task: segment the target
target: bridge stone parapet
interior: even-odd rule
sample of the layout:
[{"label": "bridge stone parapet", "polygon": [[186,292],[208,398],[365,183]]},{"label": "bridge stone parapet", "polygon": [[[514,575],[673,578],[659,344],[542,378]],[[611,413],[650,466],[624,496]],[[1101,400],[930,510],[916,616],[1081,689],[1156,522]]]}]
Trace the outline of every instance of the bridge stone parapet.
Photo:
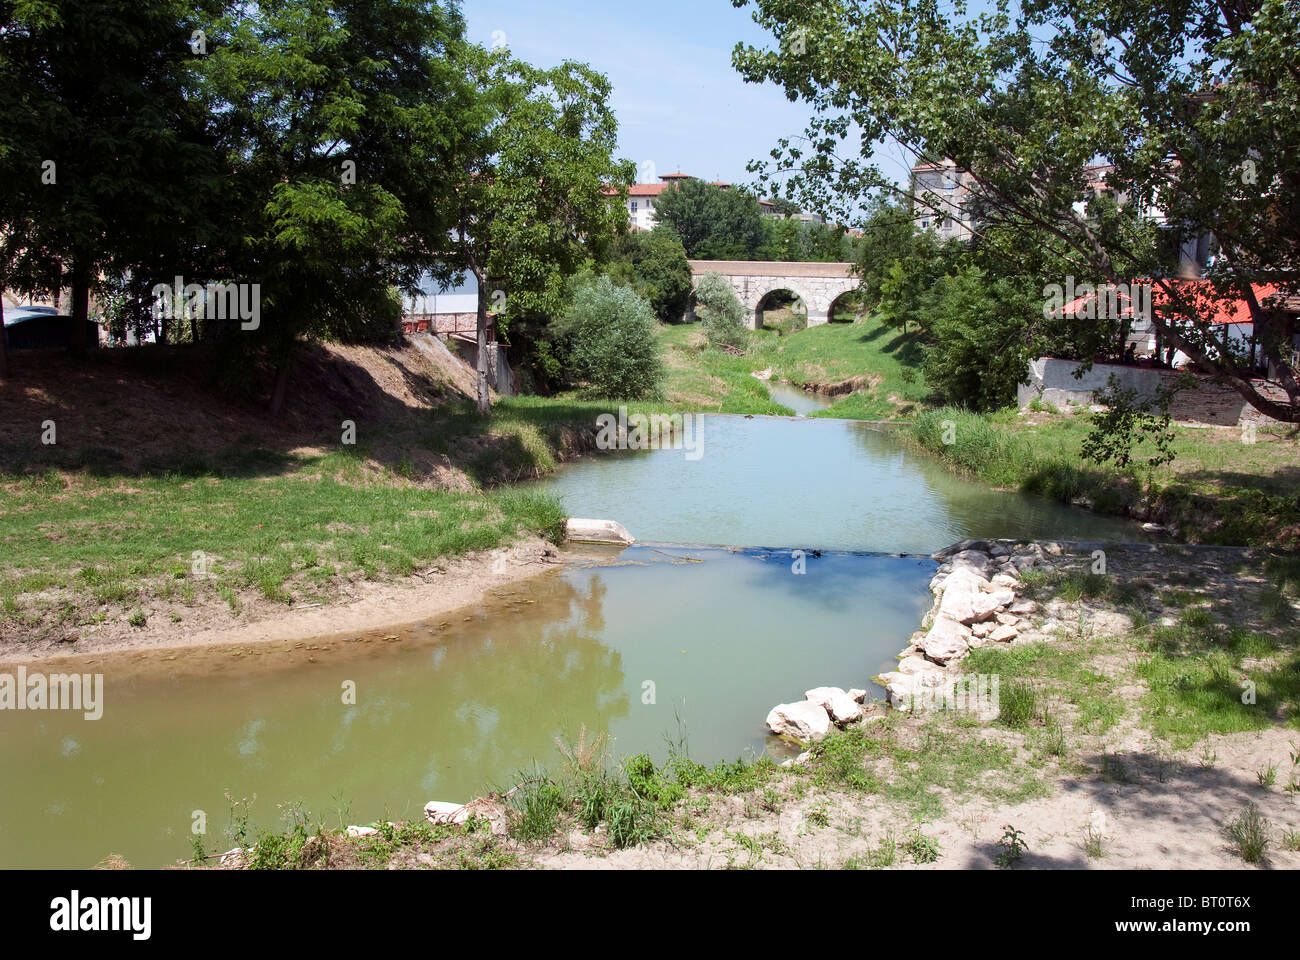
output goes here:
[{"label": "bridge stone parapet", "polygon": [[[829,322],[832,304],[843,295],[858,288],[858,279],[851,274],[855,264],[840,262],[728,261],[690,260],[690,264],[695,281],[708,272],[718,273],[727,280],[750,315],[750,328],[759,329],[763,316],[758,306],[769,293],[786,289],[799,296],[807,310],[807,322],[809,327]],[[687,320],[694,320],[693,309],[687,313]]]}]

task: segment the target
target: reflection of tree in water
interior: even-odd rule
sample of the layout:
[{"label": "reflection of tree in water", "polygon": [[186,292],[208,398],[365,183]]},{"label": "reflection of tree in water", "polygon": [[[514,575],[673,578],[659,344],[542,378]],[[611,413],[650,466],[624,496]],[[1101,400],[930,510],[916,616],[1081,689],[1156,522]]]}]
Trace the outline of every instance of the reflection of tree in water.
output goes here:
[{"label": "reflection of tree in water", "polygon": [[367,758],[361,762],[387,783],[436,781],[463,790],[480,790],[504,783],[513,773],[537,763],[552,764],[556,757],[555,737],[585,725],[592,732],[603,731],[630,710],[620,653],[603,644],[605,583],[596,575],[578,570],[572,575],[538,579],[526,598],[494,604],[484,615],[446,634],[432,657],[428,652],[379,678],[385,690],[369,709],[359,694],[360,715],[339,732],[349,764],[359,752]]}]

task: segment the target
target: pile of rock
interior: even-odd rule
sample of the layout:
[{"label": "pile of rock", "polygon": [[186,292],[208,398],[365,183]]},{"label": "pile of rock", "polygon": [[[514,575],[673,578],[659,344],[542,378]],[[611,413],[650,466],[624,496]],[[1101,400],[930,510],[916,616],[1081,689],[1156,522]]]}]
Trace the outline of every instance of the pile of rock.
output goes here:
[{"label": "pile of rock", "polygon": [[[1038,610],[1034,601],[1017,597],[1023,571],[1050,564],[1049,556],[1062,554],[1061,544],[971,539],[962,541],[932,555],[941,564],[929,586],[935,601],[909,647],[902,652],[897,670],[872,678],[886,689],[890,705],[907,710],[923,695],[931,697],[953,687],[959,677],[955,665],[977,647],[1023,639],[1031,628],[1026,619]],[[843,726],[863,719],[865,691],[820,686],[806,692],[804,701],[776,705],[765,720],[772,733],[806,743],[819,741],[836,725]]]},{"label": "pile of rock", "polygon": [[805,743],[819,741],[829,733],[833,725],[844,726],[862,719],[866,712],[862,704],[867,692],[860,689],[846,690],[836,687],[818,687],[805,692],[804,701],[776,705],[767,715],[766,724],[773,733]]},{"label": "pile of rock", "polygon": [[1017,640],[1028,626],[1024,619],[1038,610],[1033,601],[1016,597],[1022,572],[1050,563],[1048,557],[1053,551],[1037,543],[1021,544],[1005,541],[965,540],[932,555],[941,565],[929,585],[935,602],[910,646],[903,652],[898,669],[875,678],[887,691],[890,705],[906,710],[918,694],[953,684],[956,675],[944,670],[966,657],[971,649]]}]

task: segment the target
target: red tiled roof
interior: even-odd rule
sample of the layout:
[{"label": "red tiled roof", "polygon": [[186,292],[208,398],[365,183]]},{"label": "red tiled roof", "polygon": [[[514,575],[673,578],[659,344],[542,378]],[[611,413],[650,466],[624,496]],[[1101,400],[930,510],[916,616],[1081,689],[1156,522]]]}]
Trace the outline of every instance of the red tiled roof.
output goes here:
[{"label": "red tiled roof", "polygon": [[[1229,299],[1216,293],[1209,280],[1172,280],[1167,282],[1177,285],[1180,298],[1191,306],[1200,317],[1209,315],[1208,322],[1214,324],[1231,324],[1254,323],[1249,306],[1245,299]],[[1151,306],[1156,309],[1168,306],[1172,300],[1163,285],[1146,280],[1137,280],[1128,285],[1128,289],[1141,285],[1151,286]],[[1097,292],[1077,298],[1060,309],[1059,313],[1064,316],[1072,316],[1083,312],[1088,303],[1097,300]],[[1267,310],[1276,305],[1266,301],[1278,292],[1278,286],[1266,284],[1253,284],[1255,299]],[[1122,316],[1131,316],[1132,308],[1127,290],[1122,288],[1116,292],[1116,301],[1119,305]],[[1290,303],[1283,299],[1281,306],[1290,307]]]}]

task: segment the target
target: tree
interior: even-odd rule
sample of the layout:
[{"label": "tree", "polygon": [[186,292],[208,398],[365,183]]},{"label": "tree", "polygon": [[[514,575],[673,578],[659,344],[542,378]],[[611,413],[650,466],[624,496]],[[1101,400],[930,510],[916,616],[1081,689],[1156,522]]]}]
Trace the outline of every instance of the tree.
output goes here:
[{"label": "tree", "polygon": [[[502,304],[495,323],[504,333],[530,322],[544,324],[565,312],[565,282],[588,260],[603,261],[614,238],[627,229],[626,186],[636,174],[632,162],[615,160],[617,122],[608,104],[610,86],[607,78],[584,65],[568,62],[546,71],[511,58],[508,51],[463,46],[467,85],[475,94],[473,121],[456,130],[450,158],[456,175],[455,224],[451,255],[456,264],[473,274],[478,284],[478,410],[490,409],[487,369],[487,322],[489,301]],[[621,193],[612,199],[605,192],[609,184],[621,185]]]},{"label": "tree", "polygon": [[253,7],[240,7],[218,27],[217,43],[207,62],[205,91],[216,109],[230,170],[228,231],[211,268],[231,281],[258,286],[262,317],[240,342],[267,347],[277,371],[271,406],[277,412],[283,404],[294,346],[303,335],[365,337],[380,329],[391,339],[397,332],[394,287],[413,285],[422,271],[434,265],[452,225],[453,177],[436,161],[447,152],[447,130],[466,119],[456,111],[454,77],[446,55],[462,39],[463,23],[455,5],[412,0],[387,0],[379,5],[352,0],[263,0]]},{"label": "tree", "polygon": [[650,304],[630,287],[617,285],[606,275],[577,286],[570,309],[559,322],[558,331],[570,345],[571,371],[575,379],[586,383],[594,395],[616,399],[638,399],[657,395],[662,377],[662,367],[655,341],[655,318]]},{"label": "tree", "polygon": [[6,285],[31,293],[72,288],[72,351],[83,351],[88,333],[89,296],[101,273],[120,271],[152,256],[174,261],[210,236],[210,204],[218,185],[208,112],[194,92],[202,59],[191,46],[192,39],[213,11],[208,4],[169,0],[39,0],[0,6],[0,113],[5,119],[0,139],[0,166],[5,194],[0,203],[0,230],[5,236],[0,275]]},{"label": "tree", "polygon": [[692,272],[680,239],[670,227],[662,225],[649,232],[629,233],[616,242],[609,270],[610,276],[617,282],[631,286],[649,302],[658,320],[665,323],[680,322],[690,302],[693,283]]},{"label": "tree", "polygon": [[1039,308],[1036,292],[1004,278],[987,278],[979,268],[967,264],[953,274],[940,277],[922,299],[918,312],[924,332],[924,354],[923,369],[926,380],[945,401],[977,410],[991,410],[1013,402],[1031,354],[1029,324]]},{"label": "tree", "polygon": [[672,227],[680,237],[688,257],[694,259],[751,259],[766,240],[761,209],[755,197],[739,188],[722,188],[694,178],[665,189],[659,196],[655,205],[656,222]]},{"label": "tree", "polygon": [[696,290],[697,314],[700,318],[703,330],[711,346],[718,347],[743,348],[748,341],[744,323],[745,309],[726,278],[717,273],[709,272],[700,277]]},{"label": "tree", "polygon": [[[929,163],[949,158],[972,176],[978,196],[978,234],[1001,228],[982,242],[985,256],[1017,272],[1016,254],[1035,249],[1067,274],[1093,283],[1122,284],[1150,276],[1160,293],[1152,320],[1161,342],[1181,350],[1263,413],[1283,421],[1300,422],[1300,382],[1293,362],[1294,320],[1254,284],[1272,285],[1282,297],[1300,293],[1300,83],[1300,8],[1283,0],[1255,0],[1247,4],[1200,0],[1152,5],[1148,0],[1030,0],[1011,16],[1003,5],[978,17],[932,0],[885,0],[870,4],[754,0],[755,19],[781,42],[778,51],[738,45],[732,60],[748,81],[774,81],[817,111],[804,143],[781,142],[759,180],[792,173],[791,188],[811,204],[848,214],[867,196],[882,190],[904,195],[873,163],[872,143],[893,141]],[[1228,299],[1246,302],[1279,400],[1252,378],[1252,369],[1225,350],[1210,315]],[[1222,250],[1207,297],[1178,282],[1178,249],[1212,233]],[[1093,201],[1084,166],[1099,161],[1110,165],[1104,187],[1127,200],[1125,210],[1108,216]],[[1118,341],[1124,320],[1090,321],[1077,335],[1099,346]],[[855,124],[861,131],[859,156],[839,156],[844,132]]]}]

